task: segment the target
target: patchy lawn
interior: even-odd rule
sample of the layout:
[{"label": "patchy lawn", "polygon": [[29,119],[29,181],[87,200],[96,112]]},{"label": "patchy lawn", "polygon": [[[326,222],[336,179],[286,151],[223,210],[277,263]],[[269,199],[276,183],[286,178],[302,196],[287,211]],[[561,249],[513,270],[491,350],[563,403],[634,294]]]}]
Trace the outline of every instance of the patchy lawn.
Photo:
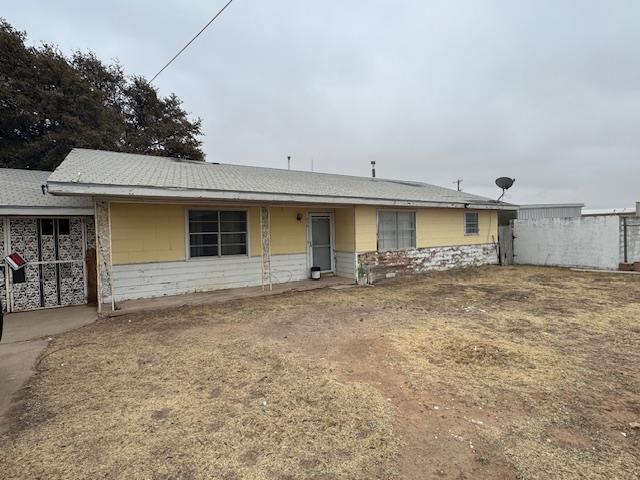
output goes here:
[{"label": "patchy lawn", "polygon": [[40,359],[38,374],[30,382],[8,433],[0,441],[2,478],[295,479],[485,479],[640,479],[640,340],[640,278],[636,276],[581,273],[551,268],[486,268],[442,273],[370,287],[313,291],[108,319],[57,338]]}]

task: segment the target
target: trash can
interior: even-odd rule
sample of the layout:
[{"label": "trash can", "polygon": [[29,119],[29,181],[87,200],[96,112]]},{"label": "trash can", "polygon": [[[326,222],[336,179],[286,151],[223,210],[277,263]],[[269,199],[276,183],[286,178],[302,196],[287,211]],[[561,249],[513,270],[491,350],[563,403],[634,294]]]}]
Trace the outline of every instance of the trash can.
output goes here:
[{"label": "trash can", "polygon": [[312,267],[311,268],[311,279],[314,280],[320,280],[321,276],[321,271],[320,267],[314,267],[316,266]]}]

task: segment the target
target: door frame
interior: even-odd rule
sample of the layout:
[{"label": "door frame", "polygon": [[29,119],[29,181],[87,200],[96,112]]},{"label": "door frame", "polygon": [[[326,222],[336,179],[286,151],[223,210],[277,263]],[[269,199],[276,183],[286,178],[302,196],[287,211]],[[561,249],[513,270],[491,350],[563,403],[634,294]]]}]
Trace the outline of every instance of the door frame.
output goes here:
[{"label": "door frame", "polygon": [[313,264],[312,233],[313,218],[329,218],[330,232],[330,248],[331,270],[324,270],[320,273],[335,273],[335,225],[333,212],[310,212],[308,215],[307,242],[307,256],[309,269]]}]

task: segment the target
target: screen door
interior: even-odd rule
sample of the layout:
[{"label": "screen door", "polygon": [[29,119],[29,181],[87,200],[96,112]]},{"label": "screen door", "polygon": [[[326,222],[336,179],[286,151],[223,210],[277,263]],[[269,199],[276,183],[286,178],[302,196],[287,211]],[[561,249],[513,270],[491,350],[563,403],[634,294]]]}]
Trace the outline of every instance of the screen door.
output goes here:
[{"label": "screen door", "polygon": [[331,217],[327,215],[311,215],[311,252],[312,266],[320,268],[323,272],[333,270],[332,265]]}]

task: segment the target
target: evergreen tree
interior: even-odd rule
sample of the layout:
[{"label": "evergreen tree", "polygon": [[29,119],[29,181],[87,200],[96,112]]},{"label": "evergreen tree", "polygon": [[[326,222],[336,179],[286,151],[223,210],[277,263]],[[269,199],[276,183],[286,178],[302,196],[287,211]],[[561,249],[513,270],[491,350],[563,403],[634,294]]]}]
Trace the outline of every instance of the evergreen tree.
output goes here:
[{"label": "evergreen tree", "polygon": [[201,120],[191,121],[176,95],[163,98],[141,77],[127,78],[119,64],[104,65],[92,52],[77,52],[68,59],[54,46],[45,44],[39,47],[25,46],[26,34],[16,30],[4,20],[0,19],[0,166],[48,170],[55,169],[73,147],[90,148],[203,160],[204,156],[200,148]]}]

